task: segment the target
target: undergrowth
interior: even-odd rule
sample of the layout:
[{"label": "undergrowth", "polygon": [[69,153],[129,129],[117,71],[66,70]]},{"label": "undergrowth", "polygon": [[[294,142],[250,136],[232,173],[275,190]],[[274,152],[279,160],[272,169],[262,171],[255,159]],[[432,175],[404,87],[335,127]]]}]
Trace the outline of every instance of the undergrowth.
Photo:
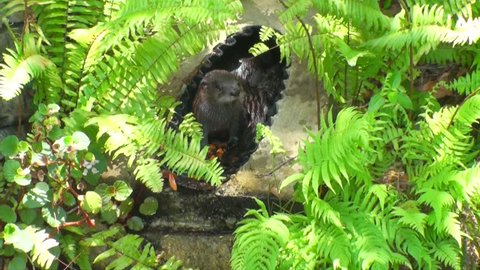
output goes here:
[{"label": "undergrowth", "polygon": [[[479,143],[477,124],[480,114],[479,55],[480,21],[479,16],[480,6],[477,1],[452,0],[438,1],[384,1],[381,7],[377,1],[281,1],[285,8],[278,15],[285,29],[284,35],[264,27],[262,34],[264,38],[274,35],[285,59],[295,56],[305,63],[316,78],[323,81],[324,90],[341,109],[338,114],[331,110],[323,116],[318,114],[318,131],[310,134],[299,149],[297,162],[302,168],[300,172],[284,179],[281,189],[293,184],[295,201],[304,205],[301,213],[270,213],[265,205],[259,201],[259,210],[251,209],[236,231],[231,263],[233,269],[471,269],[478,267],[479,246],[478,213],[480,182],[478,158]],[[421,89],[417,79],[423,65],[438,66],[454,66],[464,71],[453,80],[439,80],[432,89]],[[439,90],[447,90],[462,101],[442,105],[436,97]],[[250,50],[257,55],[268,48],[260,42]]]}]

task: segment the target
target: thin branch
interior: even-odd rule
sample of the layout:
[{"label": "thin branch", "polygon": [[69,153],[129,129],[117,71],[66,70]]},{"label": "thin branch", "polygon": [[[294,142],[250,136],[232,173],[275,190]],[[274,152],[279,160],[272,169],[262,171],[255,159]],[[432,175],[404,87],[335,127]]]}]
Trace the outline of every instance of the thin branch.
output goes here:
[{"label": "thin branch", "polygon": [[[314,47],[310,32],[308,30],[307,26],[299,16],[295,16],[302,26],[302,27],[306,33],[308,41],[309,47],[313,60],[313,65],[315,76],[316,109],[317,113],[316,115],[317,123],[317,130],[321,129],[320,128],[320,116],[321,112],[320,95],[319,77],[318,73],[317,58],[316,52]],[[281,0],[278,1],[287,9],[290,8]]]},{"label": "thin branch", "polygon": [[456,109],[452,116],[446,129],[448,130],[451,126],[452,125],[455,118],[457,114],[461,107],[465,104],[467,100],[478,94],[480,92],[480,88],[477,88],[477,89],[465,98],[462,102]]},{"label": "thin branch", "polygon": [[267,177],[272,175],[281,168],[286,165],[290,163],[296,159],[297,157],[298,156],[293,156],[284,161],[280,163],[276,166],[269,172],[265,174],[259,175],[262,177]]}]

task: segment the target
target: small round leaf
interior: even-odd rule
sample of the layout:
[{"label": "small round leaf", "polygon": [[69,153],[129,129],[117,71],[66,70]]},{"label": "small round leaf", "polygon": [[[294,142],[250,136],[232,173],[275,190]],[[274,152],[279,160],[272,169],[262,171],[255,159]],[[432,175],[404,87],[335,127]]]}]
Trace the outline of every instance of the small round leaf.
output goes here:
[{"label": "small round leaf", "polygon": [[110,202],[103,207],[101,212],[101,216],[102,218],[106,223],[111,225],[112,224],[116,222],[119,216],[120,212],[120,211],[117,206],[110,201]]},{"label": "small round leaf", "polygon": [[76,150],[86,150],[90,144],[90,140],[86,134],[82,132],[78,131],[74,133],[73,133],[72,137],[73,141],[73,144]]},{"label": "small round leaf", "polygon": [[13,135],[12,135],[5,137],[0,143],[0,153],[5,156],[7,157],[16,155],[18,152],[18,143],[19,141],[17,137]]},{"label": "small round leaf", "polygon": [[25,255],[26,254],[18,253],[9,263],[7,269],[8,270],[14,270],[23,269],[27,269],[27,259]]},{"label": "small round leaf", "polygon": [[158,200],[153,197],[147,197],[144,201],[140,206],[139,210],[143,215],[147,215],[150,216],[155,214],[158,209]]},{"label": "small round leaf", "polygon": [[116,180],[113,185],[115,189],[115,200],[119,201],[123,201],[127,199],[129,197],[133,190],[132,189],[128,184],[123,181],[119,180]]},{"label": "small round leaf", "polygon": [[18,143],[18,147],[17,148],[19,152],[25,152],[29,150],[29,144],[25,141],[21,141]]},{"label": "small round leaf", "polygon": [[135,216],[133,216],[127,221],[127,225],[129,229],[136,231],[140,231],[144,228],[144,224],[143,220],[139,217]]},{"label": "small round leaf", "polygon": [[63,195],[63,202],[64,202],[66,206],[74,206],[76,204],[76,200],[74,196],[70,193],[68,192],[64,192]]},{"label": "small round leaf", "polygon": [[49,201],[48,196],[49,187],[47,183],[43,182],[38,182],[23,198],[22,203],[25,207],[30,208],[38,208],[43,206]]},{"label": "small round leaf", "polygon": [[5,179],[9,182],[14,182],[15,178],[16,174],[17,176],[17,171],[21,166],[20,162],[15,160],[8,160],[4,163],[3,167],[3,171]]},{"label": "small round leaf", "polygon": [[10,206],[2,204],[1,206],[0,204],[0,220],[4,221],[6,223],[12,223],[16,222],[17,218],[15,211]]},{"label": "small round leaf", "polygon": [[102,205],[102,200],[101,196],[97,193],[93,191],[89,191],[87,192],[86,192],[82,207],[87,212],[95,214],[100,212]]},{"label": "small round leaf", "polygon": [[10,223],[9,223],[5,226],[4,231],[4,235],[5,243],[8,244],[13,244],[14,247],[23,251],[27,253],[28,252],[32,250],[34,244],[30,232],[29,234],[27,230],[21,230],[17,225]]},{"label": "small round leaf", "polygon": [[29,208],[24,208],[19,210],[19,216],[21,221],[26,224],[33,224],[33,222],[37,219],[38,213],[37,215],[37,210]]},{"label": "small round leaf", "polygon": [[62,207],[57,207],[54,209],[50,206],[46,207],[42,207],[42,215],[44,219],[51,227],[56,228],[66,221],[67,215],[65,211]]},{"label": "small round leaf", "polygon": [[107,203],[110,202],[111,198],[114,195],[109,192],[110,186],[104,183],[99,183],[95,188],[95,192],[97,192],[102,198],[103,203]]},{"label": "small round leaf", "polygon": [[119,208],[120,210],[120,216],[126,216],[132,211],[134,204],[134,202],[132,198],[129,198],[122,202],[121,203]]},{"label": "small round leaf", "polygon": [[47,105],[47,113],[51,115],[52,114],[54,114],[60,111],[60,106],[56,104],[52,103]]}]

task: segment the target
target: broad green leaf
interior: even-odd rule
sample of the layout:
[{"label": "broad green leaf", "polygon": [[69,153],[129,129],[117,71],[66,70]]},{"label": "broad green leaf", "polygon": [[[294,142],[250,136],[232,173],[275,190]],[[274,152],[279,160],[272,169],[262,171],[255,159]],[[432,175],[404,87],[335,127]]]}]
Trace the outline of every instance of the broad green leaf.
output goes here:
[{"label": "broad green leaf", "polygon": [[58,104],[50,103],[52,104],[48,104],[46,108],[48,110],[45,112],[49,115],[52,115],[60,111],[60,106]]},{"label": "broad green leaf", "polygon": [[120,214],[120,211],[117,206],[110,201],[103,207],[102,206],[101,216],[104,221],[108,224],[112,224],[116,222]]},{"label": "broad green leaf", "polygon": [[364,56],[368,54],[368,52],[364,51],[359,51],[352,49],[349,45],[344,42],[340,40],[339,39],[336,43],[338,46],[338,48],[341,53],[345,58],[346,59],[349,66],[355,66],[358,59],[360,57]]},{"label": "broad green leaf", "polygon": [[13,135],[10,135],[6,137],[0,142],[0,153],[4,156],[8,157],[16,155],[18,152],[18,145],[19,141],[17,137]]},{"label": "broad green leaf", "polygon": [[30,184],[31,182],[31,177],[30,170],[29,168],[21,169],[23,168],[18,168],[17,171],[17,173],[14,178],[14,182],[21,186],[26,186]]},{"label": "broad green leaf", "polygon": [[72,137],[73,141],[73,144],[76,150],[86,150],[90,144],[90,140],[86,134],[82,132],[78,131],[74,133],[73,133]]},{"label": "broad green leaf", "polygon": [[397,94],[397,98],[398,104],[400,104],[403,108],[411,110],[413,110],[413,104],[409,96],[402,92],[398,92]]},{"label": "broad green leaf", "polygon": [[66,221],[67,217],[67,215],[65,211],[62,207],[55,207],[54,209],[50,206],[46,207],[42,207],[42,215],[44,219],[51,227],[56,228],[58,227]]},{"label": "broad green leaf", "polygon": [[117,180],[113,185],[115,189],[115,200],[119,201],[123,201],[127,199],[129,197],[133,190],[132,189],[128,184],[123,181],[119,180]]},{"label": "broad green leaf", "polygon": [[1,220],[6,223],[12,223],[16,222],[17,218],[15,211],[9,206],[4,204],[3,204],[1,205],[0,206],[0,220]]},{"label": "broad green leaf", "polygon": [[20,162],[16,160],[8,160],[4,163],[3,168],[3,172],[5,179],[9,182],[14,182],[15,178],[16,174],[17,176],[17,170],[22,167],[21,166]]},{"label": "broad green leaf", "polygon": [[122,202],[121,203],[119,208],[120,210],[120,216],[124,216],[128,215],[133,208],[134,204],[134,202],[132,198],[128,198],[128,199]]},{"label": "broad green leaf", "polygon": [[27,259],[25,255],[26,254],[18,253],[9,263],[7,269],[8,270],[14,270],[27,269]]},{"label": "broad green leaf", "polygon": [[29,150],[29,144],[25,141],[20,141],[18,144],[17,148],[19,152],[23,153]]},{"label": "broad green leaf", "polygon": [[64,192],[63,195],[63,201],[66,206],[72,206],[76,205],[76,200],[74,196],[70,193],[68,192]]},{"label": "broad green leaf", "polygon": [[396,72],[392,73],[390,78],[391,84],[392,89],[396,89],[400,86],[401,80],[401,76],[400,72]]},{"label": "broad green leaf", "polygon": [[95,192],[97,192],[102,198],[103,203],[105,204],[111,201],[111,197],[115,194],[111,191],[115,190],[105,183],[101,183],[95,187]]},{"label": "broad green leaf", "polygon": [[29,208],[24,208],[19,210],[19,216],[21,221],[26,224],[31,224],[37,219],[38,213],[37,215],[37,210]]},{"label": "broad green leaf", "polygon": [[38,182],[23,198],[22,203],[25,207],[30,208],[36,208],[44,206],[48,201],[49,201],[48,196],[49,187],[47,183],[43,182]]},{"label": "broad green leaf", "polygon": [[139,217],[135,216],[133,216],[127,221],[127,225],[129,229],[136,231],[140,231],[144,228],[144,224],[143,220]]},{"label": "broad green leaf", "polygon": [[140,206],[139,211],[144,215],[154,215],[156,212],[158,208],[158,202],[156,198],[152,197],[147,197],[144,201]]},{"label": "broad green leaf", "polygon": [[379,110],[385,103],[385,99],[379,94],[376,94],[371,98],[369,103],[368,110],[370,112],[375,112]]},{"label": "broad green leaf", "polygon": [[58,126],[54,126],[50,132],[48,134],[48,138],[53,141],[55,141],[59,139],[63,136],[65,135],[65,131],[60,127]]},{"label": "broad green leaf", "polygon": [[287,186],[293,183],[295,183],[302,179],[304,176],[304,174],[300,173],[296,173],[298,174],[294,174],[288,177],[284,180],[282,182],[279,189],[281,190],[285,188]]},{"label": "broad green leaf", "polygon": [[95,214],[100,212],[102,205],[102,200],[101,196],[97,193],[93,191],[87,191],[85,195],[84,200],[82,203],[82,208],[87,212]]}]

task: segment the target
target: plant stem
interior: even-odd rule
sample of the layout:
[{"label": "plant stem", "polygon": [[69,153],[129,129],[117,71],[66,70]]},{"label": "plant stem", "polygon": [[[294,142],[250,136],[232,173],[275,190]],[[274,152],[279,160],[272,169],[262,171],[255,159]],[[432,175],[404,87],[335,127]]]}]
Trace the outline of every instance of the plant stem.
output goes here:
[{"label": "plant stem", "polygon": [[[299,21],[307,36],[308,43],[313,62],[313,66],[315,75],[315,82],[316,104],[316,110],[317,130],[319,130],[321,125],[320,120],[321,109],[320,98],[319,74],[317,63],[317,58],[315,49],[313,45],[313,43],[310,32],[308,30],[307,26],[299,16],[295,16],[298,21]],[[278,1],[287,9],[290,8],[281,0]]]}]

